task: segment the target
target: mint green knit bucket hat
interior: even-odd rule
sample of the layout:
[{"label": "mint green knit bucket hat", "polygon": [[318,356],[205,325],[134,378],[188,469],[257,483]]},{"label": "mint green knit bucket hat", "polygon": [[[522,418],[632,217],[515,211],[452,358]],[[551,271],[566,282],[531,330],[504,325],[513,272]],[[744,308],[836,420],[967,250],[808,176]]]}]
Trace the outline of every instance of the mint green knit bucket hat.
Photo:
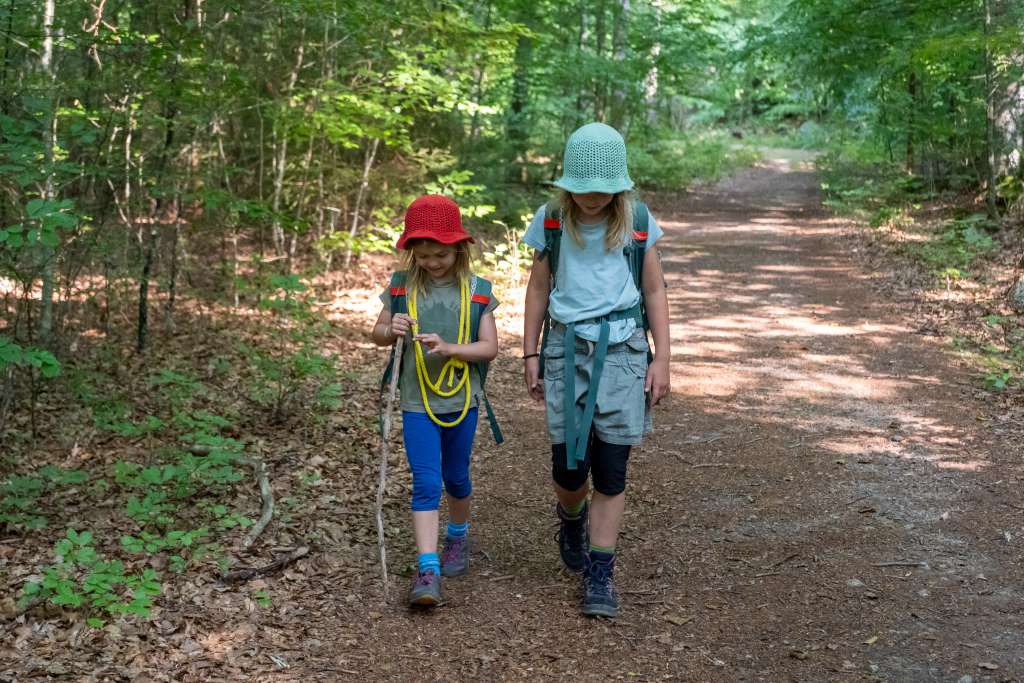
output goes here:
[{"label": "mint green knit bucket hat", "polygon": [[633,189],[634,185],[628,173],[626,150],[623,138],[614,128],[602,123],[591,123],[578,128],[570,137],[566,145],[563,163],[563,175],[552,184],[571,193],[598,192],[612,194]]}]

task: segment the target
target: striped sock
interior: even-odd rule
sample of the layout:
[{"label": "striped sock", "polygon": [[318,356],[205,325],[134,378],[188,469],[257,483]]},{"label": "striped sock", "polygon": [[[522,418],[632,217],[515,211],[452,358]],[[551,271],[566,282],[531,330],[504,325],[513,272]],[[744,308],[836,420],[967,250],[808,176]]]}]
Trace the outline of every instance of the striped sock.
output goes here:
[{"label": "striped sock", "polygon": [[615,553],[615,546],[598,546],[590,543],[589,550],[591,559],[595,561],[608,561],[614,557]]},{"label": "striped sock", "polygon": [[574,506],[566,506],[560,503],[561,506],[567,517],[572,518],[580,517],[579,516],[586,504],[586,498],[579,500]]},{"label": "striped sock", "polygon": [[434,552],[432,553],[422,553],[418,555],[419,573],[422,574],[428,571],[432,571],[439,576],[441,567],[438,553]]},{"label": "striped sock", "polygon": [[457,524],[449,521],[447,528],[447,536],[451,538],[461,538],[466,536],[468,532],[468,528],[469,524],[468,521],[460,524]]}]

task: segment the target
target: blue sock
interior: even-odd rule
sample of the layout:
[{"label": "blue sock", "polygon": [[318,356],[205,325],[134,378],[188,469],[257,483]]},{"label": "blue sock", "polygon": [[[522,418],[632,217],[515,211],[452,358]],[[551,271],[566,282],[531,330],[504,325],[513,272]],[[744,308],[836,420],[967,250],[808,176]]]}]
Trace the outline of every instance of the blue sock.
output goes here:
[{"label": "blue sock", "polygon": [[435,574],[440,574],[440,559],[438,553],[434,552],[435,553],[422,553],[418,555],[419,573],[422,574],[428,571],[434,571]]},{"label": "blue sock", "polygon": [[461,538],[466,536],[468,532],[468,528],[469,524],[468,521],[460,524],[457,524],[449,521],[447,528],[447,536],[453,538]]}]

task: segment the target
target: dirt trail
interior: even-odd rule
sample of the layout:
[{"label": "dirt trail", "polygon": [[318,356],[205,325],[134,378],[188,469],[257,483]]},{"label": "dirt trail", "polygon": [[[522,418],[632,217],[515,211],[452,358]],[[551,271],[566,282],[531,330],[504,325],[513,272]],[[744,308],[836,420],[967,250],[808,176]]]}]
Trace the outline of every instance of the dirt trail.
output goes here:
[{"label": "dirt trail", "polygon": [[799,155],[775,152],[770,162],[682,199],[651,202],[666,233],[663,254],[672,307],[673,396],[656,415],[656,432],[632,460],[618,577],[624,610],[616,622],[587,620],[577,613],[577,581],[559,570],[548,484],[548,457],[541,409],[524,401],[514,339],[495,369],[492,394],[503,417],[508,443],[497,449],[481,429],[473,531],[477,544],[471,576],[446,582],[447,605],[431,614],[411,614],[400,605],[379,608],[372,575],[361,579],[363,589],[311,597],[308,637],[319,646],[290,674],[327,680],[359,674],[369,680],[662,679],[697,681],[957,681],[1024,680],[1021,469],[1022,446],[983,432],[975,418],[985,408],[938,342],[915,334],[896,303],[880,300],[856,264],[855,243],[819,207],[816,179]]}]

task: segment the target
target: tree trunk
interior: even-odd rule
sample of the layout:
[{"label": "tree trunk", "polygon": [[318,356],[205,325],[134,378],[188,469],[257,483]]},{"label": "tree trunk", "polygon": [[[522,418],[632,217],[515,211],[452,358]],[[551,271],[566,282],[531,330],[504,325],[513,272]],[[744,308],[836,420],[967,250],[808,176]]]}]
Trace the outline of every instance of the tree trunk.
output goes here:
[{"label": "tree trunk", "polygon": [[906,135],[905,169],[907,173],[913,173],[915,168],[915,157],[914,136],[915,118],[914,114],[918,96],[918,81],[916,72],[911,71],[908,77],[907,90],[909,97],[908,117]]},{"label": "tree trunk", "polygon": [[366,153],[363,172],[360,185],[358,189],[352,216],[352,220],[349,233],[350,238],[348,243],[344,265],[347,270],[351,262],[352,250],[352,244],[357,232],[362,202],[369,183],[369,176],[373,164],[380,140],[376,137],[372,142]]},{"label": "tree trunk", "polygon": [[[277,254],[281,255],[284,250],[284,236],[279,217],[280,213],[288,148],[288,130],[287,119],[283,128],[276,119],[274,123],[273,134],[275,141],[275,171],[273,205],[273,236]],[[295,65],[291,72],[283,94],[285,112],[290,108],[289,101],[298,79],[300,72],[303,67],[305,46],[304,38],[305,34],[305,27],[303,27],[297,49]]]},{"label": "tree trunk", "polygon": [[[600,60],[604,55],[606,32],[606,0],[598,0],[595,4],[595,54]],[[594,101],[593,105],[594,119],[603,122],[605,118],[605,95],[609,76],[605,70],[601,75],[595,78],[593,84],[593,93]]]},{"label": "tree trunk", "polygon": [[[578,7],[579,13],[579,20],[577,42],[577,54],[582,58],[587,39],[586,22],[586,9],[588,6],[588,2],[581,2]],[[583,124],[583,112],[584,104],[583,102],[584,84],[581,82],[577,88],[577,92],[575,104],[575,115],[572,129],[574,130]]]},{"label": "tree trunk", "polygon": [[985,68],[986,133],[986,157],[987,161],[986,196],[986,205],[988,216],[993,219],[998,219],[997,190],[998,143],[996,132],[996,105],[997,91],[991,43],[993,31],[992,20],[992,6],[993,0],[984,0]]},{"label": "tree trunk", "polygon": [[[620,64],[624,63],[628,56],[627,51],[629,30],[629,0],[621,0],[614,23],[612,42],[612,47],[616,62]],[[613,92],[611,96],[610,113],[610,125],[620,130],[624,127],[627,110],[627,95],[624,84],[619,79],[615,79]]]},{"label": "tree trunk", "polygon": [[[517,40],[514,58],[514,68],[512,78],[511,100],[506,118],[506,136],[509,141],[515,164],[509,167],[509,180],[525,183],[529,180],[527,162],[529,122],[530,73],[533,53],[533,38],[520,35]],[[529,28],[534,24],[533,3],[527,3],[518,20]]]},{"label": "tree trunk", "polygon": [[[644,100],[647,122],[653,124],[657,120],[658,101],[660,85],[660,78],[658,62],[662,48],[661,41],[657,41],[652,45],[650,57],[651,66],[644,80]],[[656,11],[656,34],[661,32],[661,13]],[[624,125],[629,122],[624,119]]]},{"label": "tree trunk", "polygon": [[[47,107],[43,125],[44,145],[44,160],[46,177],[42,193],[44,201],[52,201],[55,197],[55,190],[53,174],[54,151],[56,144],[56,122],[55,71],[53,59],[54,38],[53,27],[55,16],[55,0],[45,0],[43,29],[44,35],[41,60],[41,66],[46,79]],[[40,341],[44,347],[50,347],[52,343],[53,320],[54,264],[55,254],[53,248],[39,244],[39,255],[42,274],[39,332]]]}]

